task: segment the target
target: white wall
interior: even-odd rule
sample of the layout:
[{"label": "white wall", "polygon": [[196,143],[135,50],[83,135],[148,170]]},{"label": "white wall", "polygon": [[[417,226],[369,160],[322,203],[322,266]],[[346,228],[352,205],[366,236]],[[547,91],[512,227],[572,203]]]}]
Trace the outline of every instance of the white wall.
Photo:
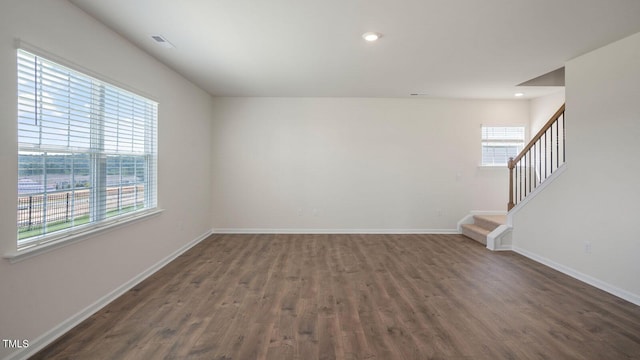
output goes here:
[{"label": "white wall", "polygon": [[536,98],[530,101],[530,137],[533,137],[555,113],[565,101],[565,91],[563,87],[556,92],[552,94]]},{"label": "white wall", "polygon": [[454,231],[457,221],[472,210],[506,210],[508,190],[508,173],[506,169],[480,169],[481,124],[518,124],[529,126],[529,101],[478,101],[410,99],[336,98],[217,98],[213,101],[216,115],[212,130],[213,212],[213,227],[217,231]]},{"label": "white wall", "polygon": [[[212,113],[210,96],[200,90],[82,12],[65,1],[33,0],[11,0],[0,3],[0,170],[0,250],[1,254],[16,250],[16,204],[17,170],[16,115],[16,57],[14,38],[20,39],[148,95],[159,101],[159,205],[167,210],[159,216],[14,264],[0,258],[0,339],[27,339],[32,343],[40,336],[50,330],[210,229],[210,121]],[[0,346],[0,358],[7,356],[11,351]]]},{"label": "white wall", "polygon": [[[569,61],[566,66],[567,169],[560,177],[513,216],[513,238],[515,249],[555,266],[640,305],[640,234],[637,224],[640,213],[640,191],[638,187],[640,174],[640,162],[636,158],[640,151],[640,33]],[[590,254],[584,247],[590,243]]]}]

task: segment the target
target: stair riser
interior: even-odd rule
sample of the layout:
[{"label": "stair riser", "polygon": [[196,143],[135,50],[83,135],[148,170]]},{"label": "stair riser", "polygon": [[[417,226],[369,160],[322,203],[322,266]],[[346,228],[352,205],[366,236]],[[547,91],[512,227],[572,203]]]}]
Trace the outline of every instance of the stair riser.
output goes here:
[{"label": "stair riser", "polygon": [[462,234],[484,245],[486,245],[486,236],[482,234],[476,232],[472,229],[471,229],[464,227],[462,229]]},{"label": "stair riser", "polygon": [[500,224],[493,222],[492,221],[477,217],[474,217],[474,224],[483,228],[489,231],[492,231],[496,229]]}]

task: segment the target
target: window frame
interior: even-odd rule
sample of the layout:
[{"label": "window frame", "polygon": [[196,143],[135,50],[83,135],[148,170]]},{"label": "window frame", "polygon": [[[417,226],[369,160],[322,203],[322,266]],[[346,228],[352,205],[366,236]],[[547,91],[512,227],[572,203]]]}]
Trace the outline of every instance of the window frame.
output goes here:
[{"label": "window frame", "polygon": [[[494,161],[490,163],[485,163],[484,151],[487,143],[489,142],[511,144],[509,143],[520,142],[516,145],[518,149],[514,157],[523,149],[526,144],[527,138],[527,127],[523,124],[509,124],[505,125],[499,124],[494,124],[486,125],[482,124],[480,131],[480,167],[491,168],[506,168],[508,165],[508,158],[506,163],[499,163],[495,162],[495,157],[491,157]],[[491,139],[485,139],[485,128],[515,128],[522,129],[522,139],[509,138]],[[508,145],[505,145],[506,148]]]},{"label": "window frame", "polygon": [[[152,107],[153,111],[150,119],[145,119],[144,132],[145,153],[136,155],[144,157],[145,172],[143,181],[144,201],[143,208],[137,209],[135,203],[133,210],[125,212],[120,211],[114,217],[103,212],[101,216],[95,217],[95,209],[105,206],[95,204],[108,202],[106,195],[109,186],[104,179],[104,184],[90,184],[98,190],[91,190],[91,197],[102,196],[99,200],[94,199],[94,204],[90,206],[91,217],[88,223],[68,227],[64,229],[20,239],[18,219],[16,219],[16,251],[4,255],[12,261],[61,246],[90,237],[99,233],[122,225],[139,221],[162,212],[158,205],[157,169],[158,151],[158,102],[143,92],[136,90],[42,50],[16,41],[16,86],[20,88],[19,59],[21,52],[41,58],[47,62],[76,74],[116,93],[132,97],[144,102]],[[66,149],[56,149],[38,145],[32,148],[20,142],[20,112],[16,114],[17,136],[17,157],[28,151],[44,154],[48,151],[52,153],[81,154],[92,156],[90,176],[94,181],[97,163],[101,161],[106,164],[108,156],[117,156],[120,162],[131,155],[114,153],[110,154],[104,148],[106,144],[103,140],[101,151],[91,146],[83,151],[70,151]],[[20,107],[21,90],[16,92],[16,103]],[[117,185],[122,189],[123,184],[121,168]],[[16,189],[16,197],[20,197],[19,180]],[[118,192],[118,202],[125,196]],[[95,118],[88,121],[94,127]],[[17,180],[21,177],[19,170],[16,174]],[[43,164],[42,170],[45,174],[47,170]],[[38,91],[34,90],[32,94],[35,97]],[[44,182],[42,187],[46,188],[48,183]],[[106,122],[103,117],[97,121]],[[47,191],[40,192],[47,197]],[[118,116],[115,121],[121,121]],[[47,155],[41,155],[45,160]],[[89,137],[93,138],[93,131]],[[134,186],[137,190],[137,181]],[[106,179],[106,174],[102,177]]]}]

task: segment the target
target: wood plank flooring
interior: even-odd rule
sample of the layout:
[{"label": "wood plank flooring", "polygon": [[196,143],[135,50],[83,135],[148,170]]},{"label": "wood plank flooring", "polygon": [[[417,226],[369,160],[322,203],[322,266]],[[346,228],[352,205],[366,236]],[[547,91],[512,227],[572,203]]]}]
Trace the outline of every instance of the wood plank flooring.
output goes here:
[{"label": "wood plank flooring", "polygon": [[491,252],[472,240],[456,235],[213,235],[79,325],[32,358],[39,359],[416,359],[640,359],[640,308],[511,252]]}]

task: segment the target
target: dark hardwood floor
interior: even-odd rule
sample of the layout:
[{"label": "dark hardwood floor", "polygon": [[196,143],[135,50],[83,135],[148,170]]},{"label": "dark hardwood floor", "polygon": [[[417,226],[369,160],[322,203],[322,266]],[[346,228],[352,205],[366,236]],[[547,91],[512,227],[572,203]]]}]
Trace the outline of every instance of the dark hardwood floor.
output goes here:
[{"label": "dark hardwood floor", "polygon": [[491,252],[472,240],[456,235],[213,235],[79,325],[36,355],[37,359],[420,359],[640,359],[640,307],[634,305],[511,252]]}]

